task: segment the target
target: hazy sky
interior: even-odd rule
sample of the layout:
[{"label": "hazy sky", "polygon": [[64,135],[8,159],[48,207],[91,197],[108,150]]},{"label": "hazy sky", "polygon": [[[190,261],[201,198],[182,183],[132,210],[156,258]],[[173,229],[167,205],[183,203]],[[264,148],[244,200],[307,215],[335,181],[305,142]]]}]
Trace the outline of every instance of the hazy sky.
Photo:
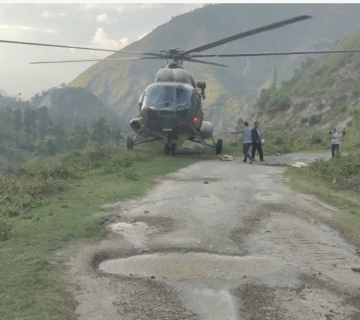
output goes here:
[{"label": "hazy sky", "polygon": [[[206,1],[199,1],[195,3],[152,3],[144,2],[135,4],[123,3],[69,3],[65,4],[35,3],[0,3],[0,39],[18,41],[90,47],[116,49],[120,49],[144,36],[158,26],[168,22],[172,17],[203,6]],[[110,53],[89,52],[82,50],[42,47],[0,43],[0,89],[5,91],[12,96],[17,96],[21,93],[21,98],[25,101],[36,93],[58,86],[62,83],[68,83],[81,73],[91,66],[94,62],[60,64],[31,65],[27,62],[40,61],[106,58]]]}]

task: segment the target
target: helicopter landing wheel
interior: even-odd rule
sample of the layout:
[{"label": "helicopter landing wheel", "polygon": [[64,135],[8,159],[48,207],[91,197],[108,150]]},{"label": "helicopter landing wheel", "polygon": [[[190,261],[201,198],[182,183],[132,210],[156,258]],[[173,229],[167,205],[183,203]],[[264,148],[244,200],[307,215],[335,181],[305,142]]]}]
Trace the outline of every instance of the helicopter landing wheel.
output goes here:
[{"label": "helicopter landing wheel", "polygon": [[126,145],[127,149],[133,149],[134,145],[134,139],[132,137],[128,136],[127,138]]},{"label": "helicopter landing wheel", "polygon": [[221,154],[222,152],[222,146],[223,142],[222,144],[222,139],[218,139],[217,143],[216,144],[216,154]]},{"label": "helicopter landing wheel", "polygon": [[170,149],[171,155],[174,156],[176,155],[176,144],[174,143],[172,143]]},{"label": "helicopter landing wheel", "polygon": [[164,146],[164,154],[169,154],[170,152],[170,147],[168,143],[165,143]]}]

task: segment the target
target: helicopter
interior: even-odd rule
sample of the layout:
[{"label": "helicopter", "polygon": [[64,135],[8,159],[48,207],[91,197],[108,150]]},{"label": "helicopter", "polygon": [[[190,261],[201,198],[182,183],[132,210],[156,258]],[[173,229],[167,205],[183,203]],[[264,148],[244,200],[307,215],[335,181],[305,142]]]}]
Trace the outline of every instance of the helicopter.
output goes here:
[{"label": "helicopter", "polygon": [[[360,49],[343,50],[280,52],[245,53],[223,54],[198,54],[204,51],[241,39],[298,22],[313,18],[307,15],[302,15],[293,18],[270,24],[215,41],[192,49],[184,50],[177,48],[162,50],[158,53],[124,51],[50,44],[2,40],[0,42],[17,44],[79,49],[104,51],[134,54],[138,57],[78,60],[29,62],[33,64],[98,61],[130,60],[147,59],[162,59],[167,60],[167,64],[156,73],[155,81],[146,88],[140,97],[138,107],[138,116],[130,121],[130,125],[136,136],[127,136],[126,147],[130,149],[139,144],[160,140],[164,141],[164,153],[176,156],[176,140],[188,140],[201,144],[206,148],[214,148],[217,155],[222,153],[223,142],[221,138],[215,142],[213,135],[214,128],[211,122],[205,120],[202,108],[202,102],[206,97],[205,93],[206,83],[201,81],[195,83],[193,76],[182,66],[184,62],[200,63],[222,67],[227,67],[227,65],[204,60],[198,58],[224,58],[256,56],[314,54],[350,52],[360,52]],[[212,139],[212,143],[207,143],[205,139]],[[139,135],[142,139],[138,139]]]}]

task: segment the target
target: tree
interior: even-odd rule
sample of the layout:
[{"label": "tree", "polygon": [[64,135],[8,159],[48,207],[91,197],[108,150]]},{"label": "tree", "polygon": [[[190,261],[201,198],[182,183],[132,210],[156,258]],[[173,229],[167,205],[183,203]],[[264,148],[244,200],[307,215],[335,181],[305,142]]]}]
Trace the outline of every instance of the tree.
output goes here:
[{"label": "tree", "polygon": [[24,130],[27,139],[29,143],[32,137],[34,140],[36,137],[36,126],[37,114],[36,110],[32,110],[29,108],[27,108],[24,112]]},{"label": "tree", "polygon": [[84,125],[77,124],[74,128],[73,131],[70,141],[71,148],[76,149],[83,149],[86,145],[89,140],[90,134],[90,133],[87,127]]},{"label": "tree", "polygon": [[62,124],[56,124],[51,131],[51,133],[55,138],[55,143],[58,148],[59,149],[63,149],[61,148],[65,147],[65,143],[66,133],[64,128]]},{"label": "tree", "polygon": [[13,113],[13,119],[12,121],[15,132],[18,133],[23,129],[23,115],[21,110],[20,109],[16,109]]},{"label": "tree", "polygon": [[107,125],[106,120],[104,117],[100,117],[97,122],[96,121],[93,125],[93,132],[91,136],[91,140],[97,142],[101,145],[106,144],[109,140],[111,136],[111,131],[108,124]]},{"label": "tree", "polygon": [[51,156],[55,156],[57,151],[57,149],[53,139],[51,138],[50,138],[46,140],[45,145],[45,150],[47,155]]},{"label": "tree", "polygon": [[50,118],[49,116],[48,109],[46,106],[41,106],[37,111],[38,125],[38,129],[39,137],[41,141],[44,141],[46,136],[49,134],[53,126],[53,122]]},{"label": "tree", "polygon": [[270,99],[271,95],[271,90],[269,89],[262,89],[260,93],[260,95],[257,101],[257,105],[259,109],[265,109],[266,106]]},{"label": "tree", "polygon": [[276,65],[274,68],[273,78],[272,87],[271,85],[272,93],[275,93],[277,88],[277,74]]}]

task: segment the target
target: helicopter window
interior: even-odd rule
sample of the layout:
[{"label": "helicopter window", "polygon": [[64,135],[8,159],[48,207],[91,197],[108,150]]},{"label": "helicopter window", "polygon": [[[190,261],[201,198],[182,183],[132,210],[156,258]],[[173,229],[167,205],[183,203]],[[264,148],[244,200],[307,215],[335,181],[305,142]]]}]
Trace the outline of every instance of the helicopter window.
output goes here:
[{"label": "helicopter window", "polygon": [[147,105],[157,105],[166,102],[174,103],[174,92],[173,87],[168,87],[164,86],[166,87],[157,87],[152,89],[149,93],[149,94],[147,98]]},{"label": "helicopter window", "polygon": [[196,110],[200,109],[200,103],[201,105],[200,99],[197,94],[194,93],[192,96],[191,102],[192,106],[194,106]]},{"label": "helicopter window", "polygon": [[179,107],[184,108],[189,105],[190,102],[191,92],[182,88],[177,88],[176,91],[176,102]]}]

